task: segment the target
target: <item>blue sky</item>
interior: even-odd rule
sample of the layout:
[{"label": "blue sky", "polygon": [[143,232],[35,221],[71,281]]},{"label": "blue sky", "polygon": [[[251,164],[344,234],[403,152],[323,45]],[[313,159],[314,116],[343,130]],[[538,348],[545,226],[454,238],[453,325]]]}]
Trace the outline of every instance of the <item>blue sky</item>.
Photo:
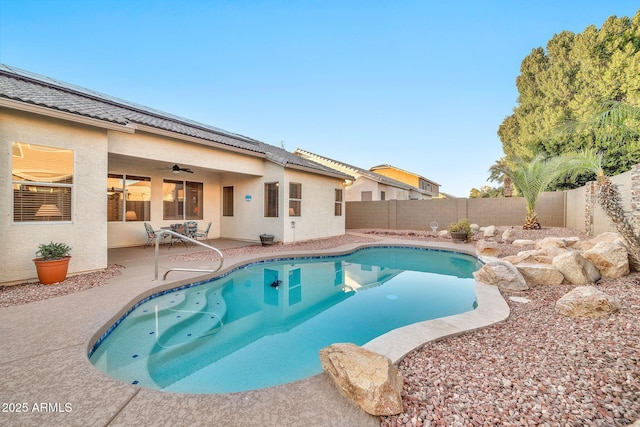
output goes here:
[{"label": "blue sky", "polygon": [[609,16],[634,16],[640,7],[637,1],[568,0],[370,1],[332,1],[104,0],[0,0],[0,62],[255,138],[291,151],[300,148],[365,168],[386,163],[420,174],[441,184],[441,191],[466,198],[471,188],[487,184],[488,168],[504,154],[496,130],[505,117],[510,115],[518,97],[515,82],[522,59],[561,30],[581,32],[589,25],[600,27]]}]

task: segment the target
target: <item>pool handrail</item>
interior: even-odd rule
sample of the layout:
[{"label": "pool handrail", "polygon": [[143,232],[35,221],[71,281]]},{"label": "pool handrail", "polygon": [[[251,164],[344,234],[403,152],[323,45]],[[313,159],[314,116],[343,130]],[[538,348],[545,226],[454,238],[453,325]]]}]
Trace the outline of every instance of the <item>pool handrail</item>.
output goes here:
[{"label": "pool handrail", "polygon": [[164,273],[162,280],[166,280],[167,275],[172,271],[186,271],[190,272],[213,273],[217,272],[222,268],[224,261],[224,256],[221,251],[214,247],[179,233],[169,230],[164,229],[156,232],[155,252],[155,270],[154,281],[158,281],[159,255],[159,246],[163,236],[167,234],[169,235],[173,235],[185,241],[194,243],[214,251],[220,256],[220,263],[216,269],[204,269],[182,268],[171,268]]}]

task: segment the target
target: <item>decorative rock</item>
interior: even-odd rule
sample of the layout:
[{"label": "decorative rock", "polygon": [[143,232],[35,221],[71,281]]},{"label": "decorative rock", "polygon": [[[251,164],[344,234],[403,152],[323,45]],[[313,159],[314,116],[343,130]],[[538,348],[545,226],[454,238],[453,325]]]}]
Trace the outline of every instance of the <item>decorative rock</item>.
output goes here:
[{"label": "decorative rock", "polygon": [[510,262],[515,265],[525,263],[536,263],[551,264],[553,258],[546,255],[544,251],[540,250],[529,250],[527,251],[520,251],[517,255],[513,256],[504,257],[503,260]]},{"label": "decorative rock", "polygon": [[497,242],[493,241],[487,241],[483,239],[476,242],[476,251],[477,255],[481,257],[483,256],[496,257],[500,254],[500,250]]},{"label": "decorative rock", "polygon": [[594,265],[583,257],[578,251],[572,251],[556,256],[551,264],[559,270],[570,283],[580,285],[584,285],[589,283],[593,283],[600,279],[600,274]]},{"label": "decorative rock", "polygon": [[502,236],[502,240],[506,242],[507,241],[510,239],[513,233],[513,228],[508,228],[503,232]]},{"label": "decorative rock", "polygon": [[591,317],[593,318],[605,316],[619,309],[619,304],[616,298],[609,295],[599,290],[593,286],[581,286],[574,289],[565,295],[556,302],[556,310],[561,314],[571,317]]},{"label": "decorative rock", "polygon": [[533,245],[536,243],[532,240],[526,239],[517,239],[512,242],[513,245],[521,247]]},{"label": "decorative rock", "polygon": [[603,277],[610,278],[617,278],[628,275],[630,271],[628,257],[628,253],[626,249],[622,244],[608,241],[601,241],[592,248],[584,252],[584,257],[588,260],[593,263]]},{"label": "decorative rock", "polygon": [[478,224],[472,223],[474,224],[470,224],[470,227],[472,231],[474,234],[478,232],[480,230],[480,226]]},{"label": "decorative rock", "polygon": [[492,225],[490,226],[484,227],[483,233],[483,237],[494,237],[496,233],[496,227]]},{"label": "decorative rock", "polygon": [[596,245],[601,242],[613,242],[617,240],[622,238],[620,234],[615,232],[604,232],[587,241],[582,241],[576,244],[576,248],[581,250],[586,251],[592,248]]},{"label": "decorative rock", "polygon": [[565,238],[551,237],[547,237],[542,239],[535,242],[535,249],[541,249],[550,246],[561,248],[567,248],[567,242]]},{"label": "decorative rock", "polygon": [[449,233],[448,230],[442,230],[438,232],[439,236],[444,237],[448,236]]},{"label": "decorative rock", "polygon": [[519,264],[515,266],[520,273],[521,273],[528,285],[560,285],[564,280],[563,274],[554,267],[547,264]]},{"label": "decorative rock", "polygon": [[400,414],[403,410],[401,394],[403,383],[403,378],[401,374],[388,358],[384,356],[350,343],[337,343],[321,349],[319,353],[322,368],[332,379],[337,387],[344,396],[358,404],[361,408],[370,414],[378,416]]},{"label": "decorative rock", "polygon": [[522,275],[511,263],[503,261],[491,261],[483,266],[482,268],[473,273],[475,280],[487,284],[497,286],[504,289],[518,291],[530,289]]},{"label": "decorative rock", "polygon": [[568,249],[563,248],[554,246],[547,246],[538,250],[538,254],[541,255],[548,256],[552,258],[553,258],[561,254],[568,252]]}]

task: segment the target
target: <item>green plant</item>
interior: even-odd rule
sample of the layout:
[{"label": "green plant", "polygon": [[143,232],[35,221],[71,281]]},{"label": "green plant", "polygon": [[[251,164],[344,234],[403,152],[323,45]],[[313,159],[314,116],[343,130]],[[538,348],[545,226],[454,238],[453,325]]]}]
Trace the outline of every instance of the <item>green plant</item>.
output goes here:
[{"label": "green plant", "polygon": [[36,256],[45,260],[54,260],[63,258],[70,255],[71,248],[67,245],[63,243],[54,243],[52,242],[48,244],[40,244],[39,249],[36,253]]},{"label": "green plant", "polygon": [[455,223],[451,223],[448,227],[448,231],[451,232],[466,232],[467,234],[467,240],[471,239],[473,233],[471,229],[471,227],[467,219],[460,219],[459,221]]}]

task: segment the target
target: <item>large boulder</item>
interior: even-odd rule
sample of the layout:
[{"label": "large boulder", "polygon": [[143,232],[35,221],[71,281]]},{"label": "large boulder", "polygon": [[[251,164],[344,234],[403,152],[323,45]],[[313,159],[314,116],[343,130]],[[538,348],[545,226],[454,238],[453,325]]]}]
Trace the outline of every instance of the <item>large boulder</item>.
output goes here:
[{"label": "large boulder", "polygon": [[322,368],[332,379],[335,385],[344,396],[358,404],[361,408],[370,414],[378,416],[393,415],[403,412],[401,393],[403,385],[403,378],[401,374],[388,358],[384,356],[350,343],[337,343],[321,349],[319,353]]},{"label": "large boulder", "polygon": [[483,257],[496,257],[500,255],[500,250],[497,242],[493,241],[489,241],[482,239],[476,243],[476,252],[478,256]]},{"label": "large boulder", "polygon": [[570,251],[556,256],[553,260],[552,265],[562,273],[569,283],[573,284],[582,285],[593,283],[600,279],[601,275],[594,265],[586,259],[577,251]]},{"label": "large boulder", "polygon": [[517,239],[512,242],[512,245],[520,247],[529,246],[531,246],[535,244],[536,243],[532,240],[528,239]]},{"label": "large boulder", "polygon": [[572,246],[579,242],[579,237],[547,237],[542,239],[535,242],[535,249],[541,249],[547,247],[567,248]]},{"label": "large boulder", "polygon": [[550,246],[546,246],[539,249],[537,251],[536,255],[548,257],[552,259],[561,254],[568,252],[568,249],[563,248],[551,245]]},{"label": "large boulder", "polygon": [[601,241],[592,248],[584,252],[584,257],[592,263],[593,263],[603,277],[610,278],[617,278],[628,275],[630,271],[628,257],[628,253],[626,249],[621,243],[608,241]]},{"label": "large boulder", "polygon": [[483,237],[494,237],[496,233],[496,227],[492,225],[484,227],[483,228]]},{"label": "large boulder", "polygon": [[531,286],[536,285],[560,285],[564,280],[563,274],[550,264],[541,264],[525,263],[516,265],[517,270],[521,273],[527,284]]},{"label": "large boulder", "polygon": [[620,234],[615,232],[605,232],[598,235],[593,238],[588,240],[582,241],[575,245],[575,248],[584,251],[586,251],[592,248],[601,242],[614,242],[619,239],[622,239]]},{"label": "large boulder", "polygon": [[553,257],[549,256],[542,250],[529,250],[527,251],[522,251],[515,255],[510,256],[502,258],[505,261],[507,261],[515,265],[525,263],[537,263],[552,264]]},{"label": "large boulder", "polygon": [[593,318],[605,316],[619,309],[619,303],[616,298],[609,295],[599,290],[593,286],[580,286],[567,293],[556,302],[556,310],[561,314],[571,317],[589,317]]},{"label": "large boulder", "polygon": [[486,264],[480,269],[473,273],[475,280],[487,284],[497,286],[504,289],[519,291],[530,289],[527,284],[521,273],[517,270],[515,266],[508,262],[499,260],[495,260]]}]

